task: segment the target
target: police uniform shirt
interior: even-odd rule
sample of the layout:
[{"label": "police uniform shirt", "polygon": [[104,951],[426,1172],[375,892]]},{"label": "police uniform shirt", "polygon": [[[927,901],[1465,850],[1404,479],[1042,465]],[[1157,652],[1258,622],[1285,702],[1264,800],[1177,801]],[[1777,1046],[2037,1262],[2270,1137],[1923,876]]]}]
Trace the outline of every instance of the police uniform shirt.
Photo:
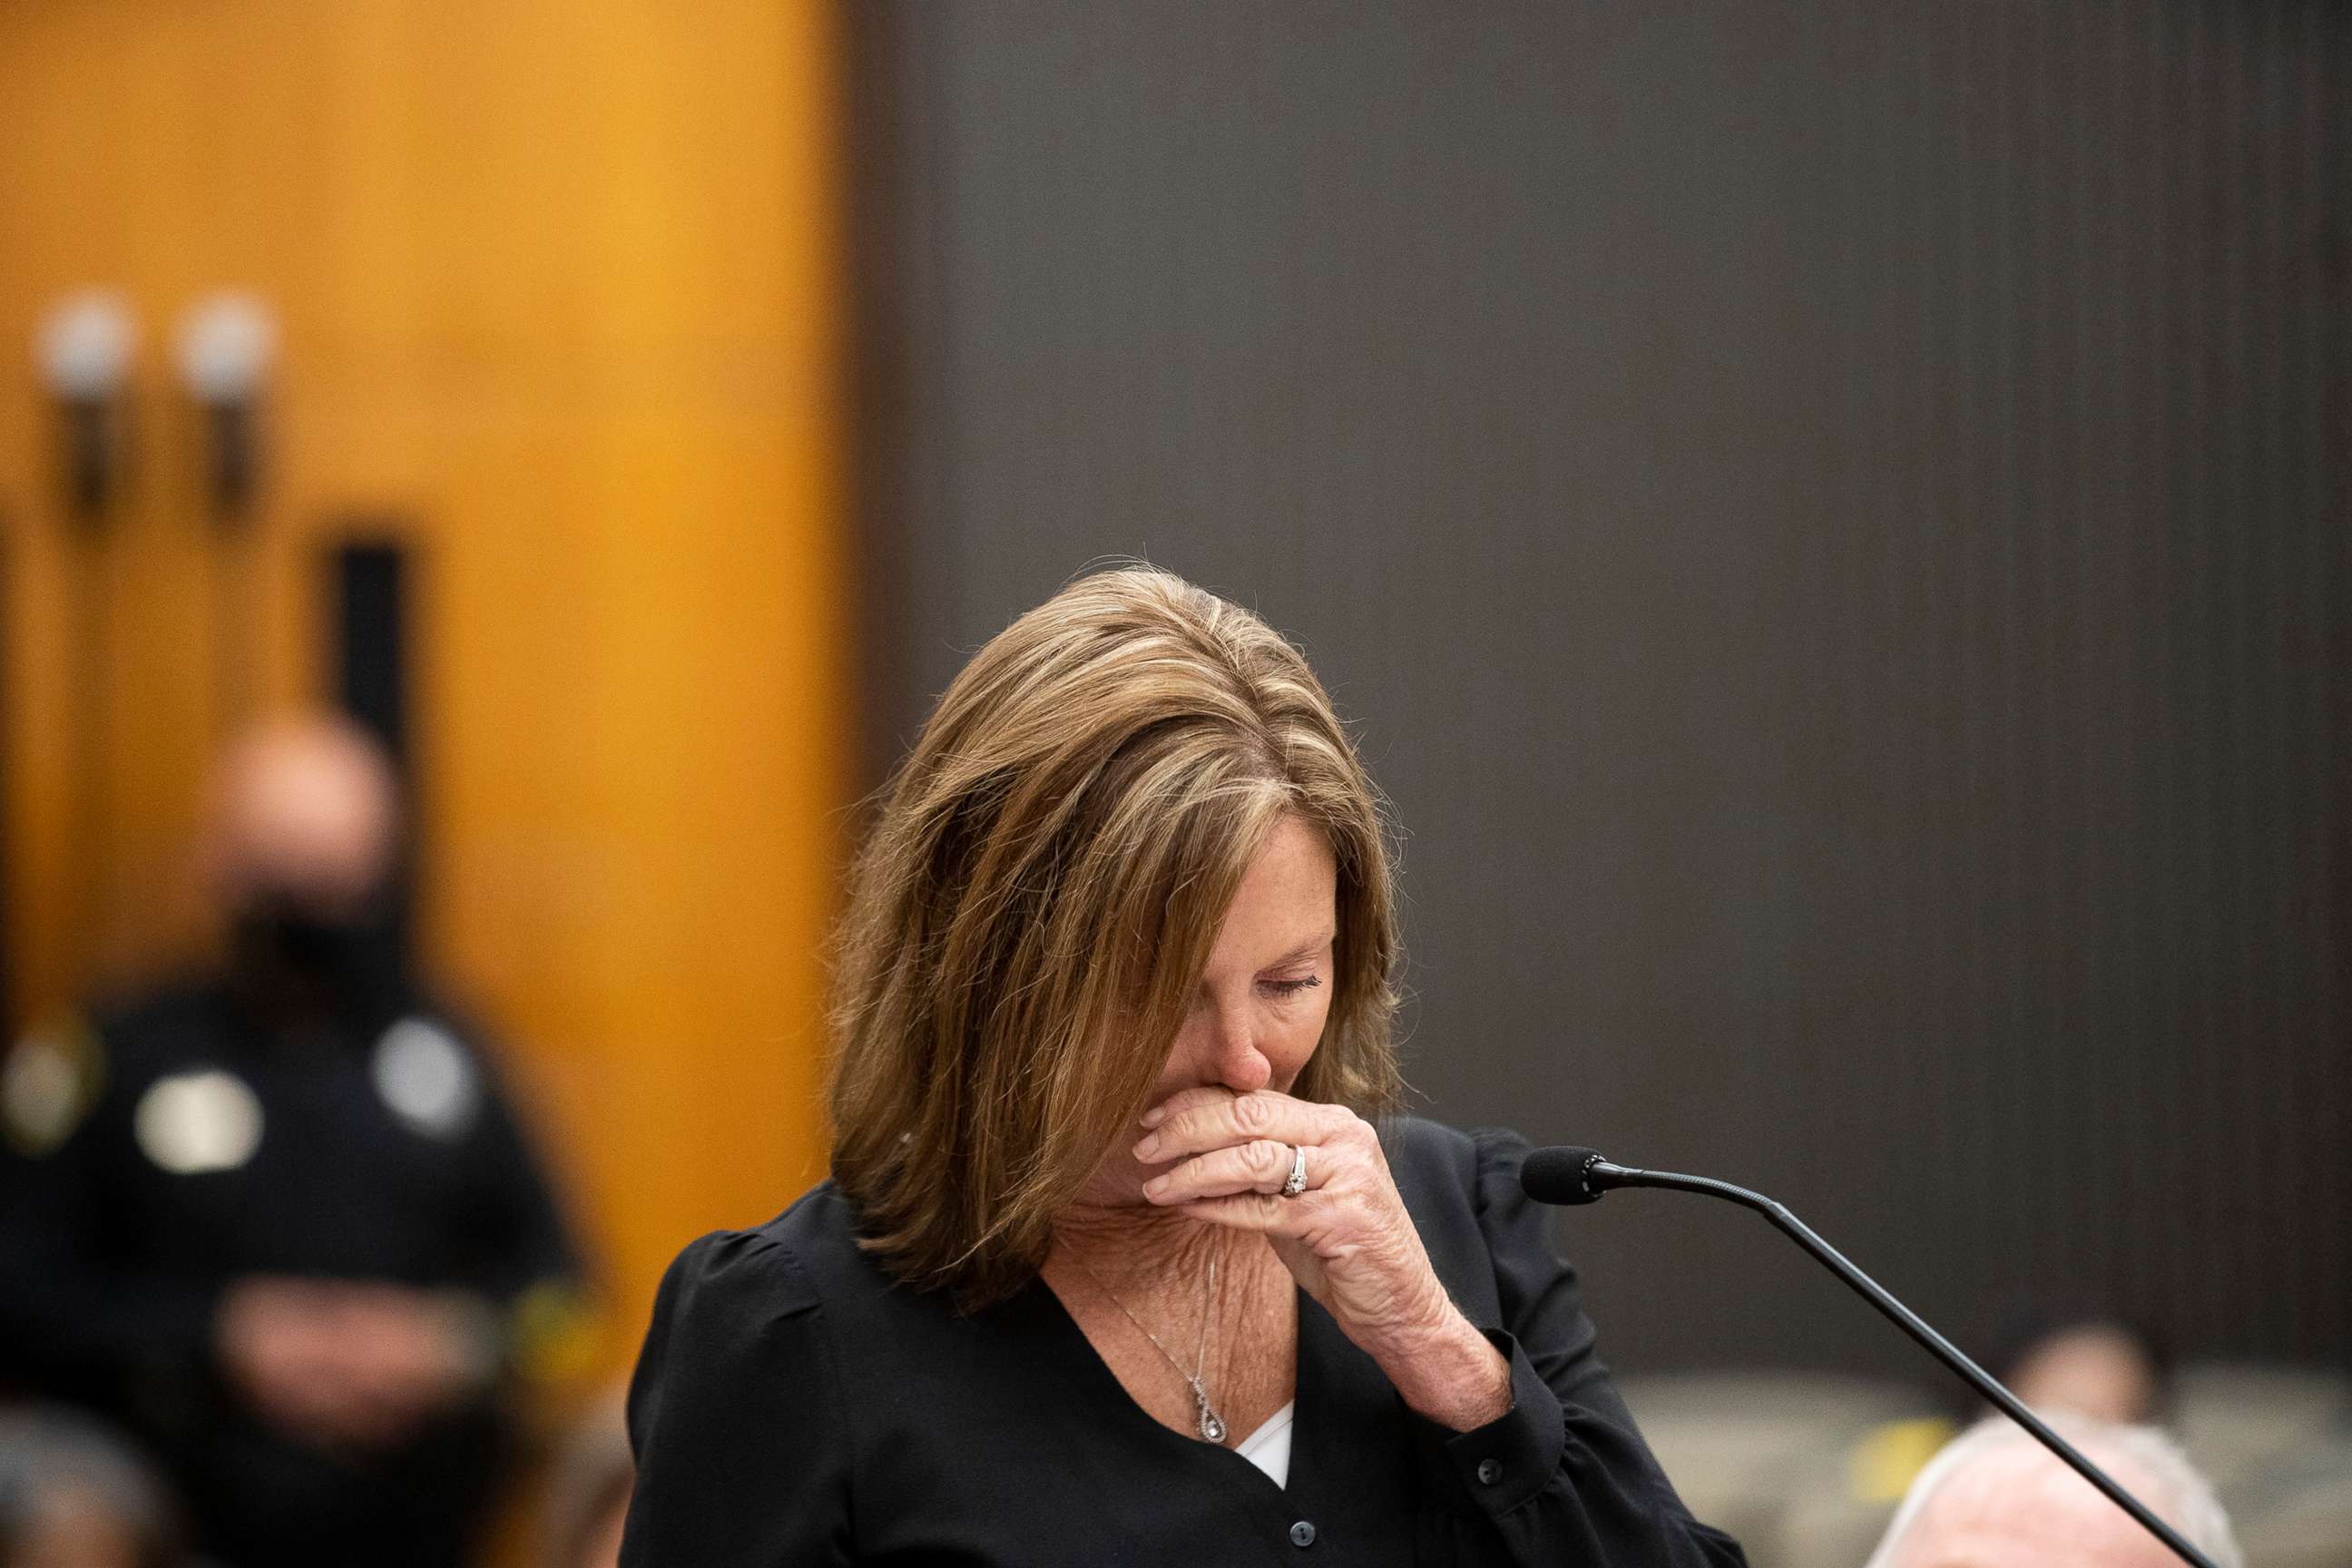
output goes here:
[{"label": "police uniform shirt", "polygon": [[89,1026],[69,1022],[21,1041],[0,1075],[0,1119],[13,1145],[0,1225],[8,1267],[0,1284],[0,1338],[12,1345],[16,1377],[110,1411],[155,1445],[213,1531],[254,1534],[245,1557],[268,1560],[270,1536],[330,1543],[358,1562],[366,1531],[451,1535],[478,1505],[496,1437],[485,1411],[459,1412],[402,1450],[358,1466],[311,1453],[259,1423],[222,1384],[211,1353],[215,1308],[229,1284],[257,1275],[381,1281],[460,1293],[481,1307],[487,1350],[511,1359],[545,1361],[585,1322],[575,1254],[548,1189],[482,1051],[446,1011],[413,994],[377,1020],[298,1030],[257,1026],[221,983],[174,987]]}]

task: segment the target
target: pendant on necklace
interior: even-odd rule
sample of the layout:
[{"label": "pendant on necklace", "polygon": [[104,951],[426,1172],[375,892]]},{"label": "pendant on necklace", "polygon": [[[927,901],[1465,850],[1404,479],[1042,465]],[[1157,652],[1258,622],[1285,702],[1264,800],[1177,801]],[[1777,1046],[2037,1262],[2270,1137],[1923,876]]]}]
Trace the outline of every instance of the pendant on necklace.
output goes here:
[{"label": "pendant on necklace", "polygon": [[1192,1388],[1196,1404],[1199,1434],[1203,1441],[1222,1445],[1225,1439],[1227,1428],[1221,1416],[1212,1408],[1203,1389],[1196,1382]]}]

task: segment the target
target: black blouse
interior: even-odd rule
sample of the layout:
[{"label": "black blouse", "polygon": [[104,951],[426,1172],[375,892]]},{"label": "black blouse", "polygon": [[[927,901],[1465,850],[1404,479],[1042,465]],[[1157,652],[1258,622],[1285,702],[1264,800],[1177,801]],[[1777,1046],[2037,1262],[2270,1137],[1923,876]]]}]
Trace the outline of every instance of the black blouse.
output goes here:
[{"label": "black blouse", "polygon": [[1510,1363],[1515,1408],[1490,1425],[1460,1435],[1413,1414],[1373,1361],[1303,1291],[1298,1297],[1296,1404],[1287,1486],[1280,1487],[1245,1458],[1169,1430],[1136,1405],[1042,1280],[992,1309],[961,1316],[942,1296],[901,1288],[856,1246],[853,1207],[829,1181],[759,1230],[715,1233],[689,1245],[667,1273],[629,1395],[629,1424],[640,1469],[621,1555],[623,1568],[878,1563],[1155,1568],[1286,1563],[1298,1568],[1419,1564],[1745,1564],[1730,1538],[1693,1521],[1651,1457],[1593,1351],[1594,1331],[1517,1179],[1526,1144],[1509,1132],[1464,1133],[1408,1120],[1388,1134],[1391,1171],[1441,1279]]}]

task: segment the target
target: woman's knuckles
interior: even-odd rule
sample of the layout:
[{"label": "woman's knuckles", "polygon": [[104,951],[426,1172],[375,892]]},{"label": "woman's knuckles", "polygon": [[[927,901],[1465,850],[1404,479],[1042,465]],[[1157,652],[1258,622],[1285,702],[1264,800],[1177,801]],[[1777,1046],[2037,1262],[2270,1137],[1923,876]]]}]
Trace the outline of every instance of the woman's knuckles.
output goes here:
[{"label": "woman's knuckles", "polygon": [[1274,1099],[1261,1092],[1242,1095],[1231,1102],[1228,1112],[1236,1129],[1254,1137],[1265,1135],[1271,1131],[1279,1115],[1280,1107]]}]

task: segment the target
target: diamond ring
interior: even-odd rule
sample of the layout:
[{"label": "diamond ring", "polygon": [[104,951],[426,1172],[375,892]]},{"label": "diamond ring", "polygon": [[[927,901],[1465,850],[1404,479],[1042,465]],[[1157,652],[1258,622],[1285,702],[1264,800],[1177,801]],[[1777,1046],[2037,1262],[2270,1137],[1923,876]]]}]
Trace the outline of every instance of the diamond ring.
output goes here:
[{"label": "diamond ring", "polygon": [[1306,1154],[1303,1146],[1294,1145],[1294,1158],[1288,1176],[1280,1189],[1280,1195],[1286,1198],[1295,1198],[1306,1189],[1307,1182]]}]

